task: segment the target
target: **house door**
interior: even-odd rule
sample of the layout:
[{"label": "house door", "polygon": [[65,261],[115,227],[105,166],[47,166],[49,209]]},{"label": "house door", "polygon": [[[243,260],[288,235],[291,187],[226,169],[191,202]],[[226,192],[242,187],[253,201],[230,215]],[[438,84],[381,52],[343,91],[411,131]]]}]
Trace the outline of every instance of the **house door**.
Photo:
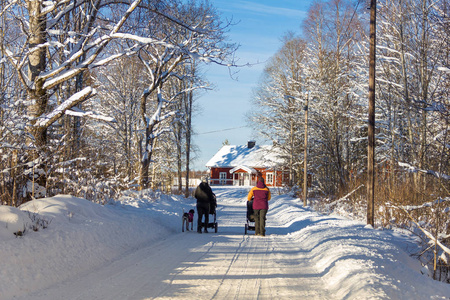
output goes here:
[{"label": "house door", "polygon": [[246,173],[236,173],[238,176],[238,180],[237,184],[240,186],[247,186],[251,185],[250,176],[250,174]]},{"label": "house door", "polygon": [[238,173],[239,179],[239,184],[237,185],[242,186],[244,185],[244,173]]},{"label": "house door", "polygon": [[248,173],[243,173],[244,177],[243,175],[243,185],[245,186],[249,186],[250,184],[250,177]]}]

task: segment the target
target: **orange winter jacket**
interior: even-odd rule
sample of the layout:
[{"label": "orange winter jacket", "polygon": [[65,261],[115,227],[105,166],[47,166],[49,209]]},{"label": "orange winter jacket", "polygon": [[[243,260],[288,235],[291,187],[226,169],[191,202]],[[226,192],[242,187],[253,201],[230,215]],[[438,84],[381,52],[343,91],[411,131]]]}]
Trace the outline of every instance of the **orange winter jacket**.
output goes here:
[{"label": "orange winter jacket", "polygon": [[271,194],[269,189],[262,181],[258,181],[256,187],[253,187],[250,191],[248,195],[248,201],[251,201],[253,197],[253,209],[268,209],[268,202],[271,198]]}]

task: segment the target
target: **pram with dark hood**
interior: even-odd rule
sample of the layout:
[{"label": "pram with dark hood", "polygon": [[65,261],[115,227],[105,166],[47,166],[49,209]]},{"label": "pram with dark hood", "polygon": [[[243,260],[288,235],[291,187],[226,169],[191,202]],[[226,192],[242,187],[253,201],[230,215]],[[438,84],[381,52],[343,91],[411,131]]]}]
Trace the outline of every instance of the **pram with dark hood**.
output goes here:
[{"label": "pram with dark hood", "polygon": [[253,198],[251,201],[247,201],[247,207],[246,220],[245,229],[245,233],[246,235],[249,230],[251,231],[255,231],[255,226],[254,221],[255,223],[255,217],[253,207]]},{"label": "pram with dark hood", "polygon": [[213,200],[210,204],[210,208],[209,213],[211,215],[213,215],[213,222],[209,222],[208,224],[202,223],[202,228],[213,228],[216,234],[218,230],[218,224],[216,220],[216,213],[217,201],[216,196],[213,192]]}]

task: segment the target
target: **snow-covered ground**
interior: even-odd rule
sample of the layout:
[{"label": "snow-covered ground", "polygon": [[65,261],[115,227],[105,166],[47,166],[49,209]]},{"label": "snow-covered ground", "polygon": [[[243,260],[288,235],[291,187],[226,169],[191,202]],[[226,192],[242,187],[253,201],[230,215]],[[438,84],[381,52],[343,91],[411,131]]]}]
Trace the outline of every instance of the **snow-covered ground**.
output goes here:
[{"label": "snow-covered ground", "polygon": [[[398,232],[375,230],[361,223],[335,216],[322,215],[302,206],[301,200],[273,193],[268,217],[266,238],[244,233],[246,195],[248,188],[212,188],[218,199],[218,233],[198,234],[194,232],[181,232],[181,211],[195,207],[195,199],[162,195],[156,200],[149,200],[149,194],[131,194],[119,204],[102,206],[85,200],[68,196],[60,196],[32,201],[17,209],[0,205],[0,299],[246,299],[450,299],[450,285],[434,281],[422,273],[420,263],[409,256],[407,251],[416,249],[410,238]],[[13,234],[32,224],[30,216],[48,228],[38,227],[38,231],[26,230],[23,236],[17,237]]]}]

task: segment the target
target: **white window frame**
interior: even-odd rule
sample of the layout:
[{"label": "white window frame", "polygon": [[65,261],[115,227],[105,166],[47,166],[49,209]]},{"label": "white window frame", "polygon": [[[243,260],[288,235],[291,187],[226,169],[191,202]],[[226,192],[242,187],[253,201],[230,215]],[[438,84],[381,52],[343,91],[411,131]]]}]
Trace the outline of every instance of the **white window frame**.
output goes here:
[{"label": "white window frame", "polygon": [[274,174],[273,172],[269,172],[267,173],[266,174],[266,183],[272,185],[274,184]]}]

